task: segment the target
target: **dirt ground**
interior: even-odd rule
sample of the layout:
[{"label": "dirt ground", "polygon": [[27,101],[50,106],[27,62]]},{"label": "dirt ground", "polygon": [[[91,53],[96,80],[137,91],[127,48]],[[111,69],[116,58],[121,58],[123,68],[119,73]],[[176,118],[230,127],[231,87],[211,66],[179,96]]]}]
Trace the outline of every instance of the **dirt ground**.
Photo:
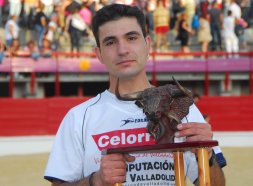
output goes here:
[{"label": "dirt ground", "polygon": [[[38,154],[34,155],[28,155],[12,156],[8,156],[0,157],[0,186],[49,186],[50,184],[49,182],[44,180],[43,177],[44,170],[48,159],[48,154]],[[253,152],[253,148],[221,148],[227,160],[228,165],[224,169],[225,174],[227,182],[226,186],[248,186],[252,185],[253,179],[253,160],[252,156]]]}]

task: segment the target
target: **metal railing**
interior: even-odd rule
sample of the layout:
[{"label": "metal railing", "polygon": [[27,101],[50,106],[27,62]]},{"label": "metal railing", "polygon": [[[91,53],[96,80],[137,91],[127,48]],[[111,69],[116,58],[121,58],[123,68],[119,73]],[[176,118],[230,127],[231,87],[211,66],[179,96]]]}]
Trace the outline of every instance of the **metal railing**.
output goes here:
[{"label": "metal railing", "polygon": [[[253,51],[250,52],[240,52],[236,53],[218,52],[191,52],[187,53],[177,52],[165,52],[159,53],[155,52],[151,52],[150,55],[151,56],[148,70],[147,71],[152,74],[152,79],[151,77],[152,84],[157,85],[157,75],[161,69],[159,71],[159,65],[162,65],[161,60],[169,61],[168,66],[173,62],[179,64],[187,63],[192,64],[193,68],[197,67],[193,65],[199,64],[199,72],[205,73],[204,86],[204,94],[209,96],[209,74],[214,71],[213,66],[218,64],[217,71],[225,73],[225,80],[224,78],[225,86],[225,91],[228,90],[229,85],[230,81],[230,72],[239,71],[243,71],[248,73],[249,79],[248,77],[250,94],[253,94],[253,60],[252,62]],[[62,67],[63,63],[66,63],[67,58],[69,64],[71,60],[76,62],[68,66],[78,66],[79,63],[81,63],[80,59],[85,58],[89,59],[91,61],[88,63],[94,63],[99,60],[97,60],[94,53],[79,53],[57,52],[53,52],[51,58],[39,58],[40,62],[36,61],[29,57],[26,59],[31,62],[26,66],[22,63],[23,67],[17,68],[15,60],[18,60],[18,57],[12,57],[6,58],[0,66],[0,72],[7,72],[9,75],[9,97],[13,97],[14,83],[14,72],[24,71],[31,73],[30,88],[31,94],[35,94],[36,73],[41,72],[50,72],[55,74],[55,96],[60,96],[60,73],[65,72],[84,72],[77,68],[72,71],[68,69],[70,67]],[[42,64],[41,61],[45,61],[48,60],[50,61],[46,64],[48,69],[39,69],[38,66]],[[92,72],[96,71],[98,67],[93,67],[95,68],[91,68],[86,72]],[[105,69],[101,69],[97,72],[107,73]],[[223,61],[225,65],[224,59],[226,61],[226,66],[224,67],[220,61]],[[173,68],[166,70],[169,72],[173,71]],[[232,63],[238,66],[232,67]],[[220,62],[222,68],[218,67]],[[20,56],[22,59],[27,56]],[[8,65],[4,67],[5,62]],[[197,69],[193,69],[191,70],[196,71]],[[214,64],[214,59],[216,61]]]}]

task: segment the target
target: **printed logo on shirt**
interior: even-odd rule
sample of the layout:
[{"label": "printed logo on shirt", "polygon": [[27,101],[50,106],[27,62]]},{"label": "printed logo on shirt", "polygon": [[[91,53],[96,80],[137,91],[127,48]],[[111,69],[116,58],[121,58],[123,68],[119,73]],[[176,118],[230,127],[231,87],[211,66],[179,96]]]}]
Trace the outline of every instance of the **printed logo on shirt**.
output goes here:
[{"label": "printed logo on shirt", "polygon": [[155,144],[154,138],[148,133],[146,128],[135,128],[137,129],[118,130],[104,133],[100,134],[92,135],[93,139],[95,142],[97,146],[100,151],[110,148],[115,147],[124,147],[135,146],[148,145]]},{"label": "printed logo on shirt", "polygon": [[123,124],[122,123],[121,127],[127,124],[132,123],[139,123],[148,122],[148,119],[146,118],[134,118],[136,119],[132,118],[126,118],[128,119],[124,119],[122,120]]},{"label": "printed logo on shirt", "polygon": [[129,174],[130,179],[132,183],[143,181],[175,181],[174,170],[174,162],[172,162],[165,160],[166,161],[144,162],[132,164],[128,164],[127,169],[127,171]]},{"label": "printed logo on shirt", "polygon": [[[136,186],[147,185],[151,186],[156,185],[175,186],[174,164],[173,159],[173,153],[169,152],[159,151],[157,152],[146,152],[133,154],[136,158],[135,162],[128,163],[127,168],[126,183],[122,184],[125,186]],[[149,145],[155,144],[153,137],[148,133],[146,128],[138,128],[134,129],[119,130],[92,135],[92,137],[97,146],[100,151],[110,148]],[[95,161],[100,161],[99,158]]]},{"label": "printed logo on shirt", "polygon": [[134,162],[132,162],[128,163],[127,167],[126,184],[123,185],[126,186],[131,186],[136,184],[134,183],[140,183],[140,185],[147,185],[151,186],[156,185],[163,185],[170,186],[175,185],[175,177],[174,168],[173,153],[166,152],[166,153],[162,152],[158,152],[154,153],[146,152],[145,154],[141,153],[133,154],[136,158]]},{"label": "printed logo on shirt", "polygon": [[121,121],[124,123],[120,126],[123,126],[129,123],[133,123],[134,121],[134,119],[133,118],[129,118]]}]

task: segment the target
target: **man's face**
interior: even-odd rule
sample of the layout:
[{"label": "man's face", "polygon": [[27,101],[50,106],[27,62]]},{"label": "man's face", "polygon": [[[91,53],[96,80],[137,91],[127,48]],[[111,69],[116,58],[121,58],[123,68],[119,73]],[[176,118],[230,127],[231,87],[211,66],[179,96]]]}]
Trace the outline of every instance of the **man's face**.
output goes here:
[{"label": "man's face", "polygon": [[12,45],[14,47],[19,47],[19,41],[15,39],[14,38]]},{"label": "man's face", "polygon": [[142,33],[141,28],[138,24],[136,18],[122,18],[115,21],[110,21],[99,27],[99,36],[100,48],[96,48],[96,53],[100,61],[105,64],[110,75],[118,78],[128,78],[136,76],[145,70],[145,66],[148,56],[150,45],[150,38],[148,35],[145,39]]}]

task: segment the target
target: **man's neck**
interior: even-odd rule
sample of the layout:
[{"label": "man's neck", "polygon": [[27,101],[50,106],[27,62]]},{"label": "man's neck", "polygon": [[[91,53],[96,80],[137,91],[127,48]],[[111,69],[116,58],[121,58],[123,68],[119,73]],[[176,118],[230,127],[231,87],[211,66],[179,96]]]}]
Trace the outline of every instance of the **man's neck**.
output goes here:
[{"label": "man's neck", "polygon": [[115,94],[116,86],[118,80],[119,82],[119,93],[122,94],[127,94],[140,91],[143,91],[144,89],[152,87],[152,86],[149,82],[146,76],[143,78],[137,78],[119,79],[119,80],[115,78],[111,78],[110,80],[110,84],[109,91]]}]

